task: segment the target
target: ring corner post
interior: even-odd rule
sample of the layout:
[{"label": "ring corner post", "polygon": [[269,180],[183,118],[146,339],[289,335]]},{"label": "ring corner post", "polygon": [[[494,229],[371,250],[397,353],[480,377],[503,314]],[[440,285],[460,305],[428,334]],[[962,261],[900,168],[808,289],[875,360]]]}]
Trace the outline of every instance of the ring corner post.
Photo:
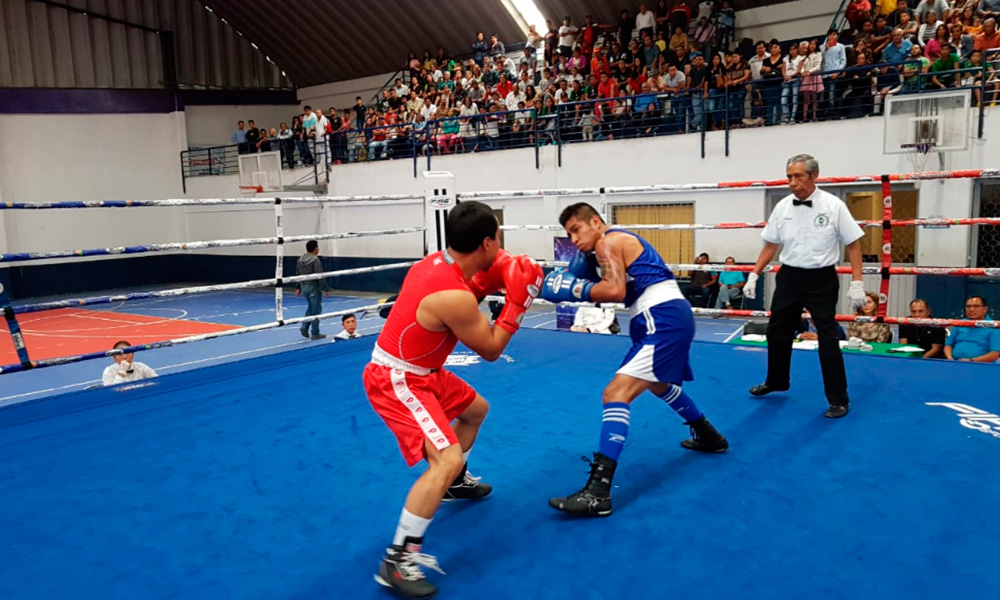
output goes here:
[{"label": "ring corner post", "polygon": [[449,212],[457,203],[455,188],[455,176],[449,171],[424,171],[423,176],[424,181],[425,213],[424,229],[425,241],[425,253],[429,253],[443,250],[448,246],[445,231],[445,223]]}]

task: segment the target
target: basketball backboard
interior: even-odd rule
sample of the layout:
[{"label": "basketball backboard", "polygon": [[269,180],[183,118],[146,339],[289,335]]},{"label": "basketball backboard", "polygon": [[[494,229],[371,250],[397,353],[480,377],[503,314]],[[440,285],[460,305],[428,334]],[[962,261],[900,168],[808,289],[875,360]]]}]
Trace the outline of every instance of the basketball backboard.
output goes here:
[{"label": "basketball backboard", "polygon": [[265,192],[283,191],[281,163],[281,157],[279,152],[265,152],[261,153],[239,155],[240,186],[258,186]]},{"label": "basketball backboard", "polygon": [[886,97],[884,119],[884,154],[905,154],[923,151],[944,152],[963,151],[970,147],[971,89],[904,95],[890,95]]}]

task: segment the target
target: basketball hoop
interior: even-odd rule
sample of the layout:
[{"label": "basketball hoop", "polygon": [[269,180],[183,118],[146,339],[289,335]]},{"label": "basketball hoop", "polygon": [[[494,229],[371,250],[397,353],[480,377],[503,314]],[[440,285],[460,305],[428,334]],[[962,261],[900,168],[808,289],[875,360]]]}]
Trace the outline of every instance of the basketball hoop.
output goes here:
[{"label": "basketball hoop", "polygon": [[263,191],[262,186],[256,185],[238,185],[240,191],[241,197],[254,197]]},{"label": "basketball hoop", "polygon": [[906,158],[913,167],[915,173],[923,173],[924,169],[929,156],[930,151],[936,147],[936,143],[926,142],[920,142],[918,143],[909,143],[901,144],[900,148],[906,152]]}]

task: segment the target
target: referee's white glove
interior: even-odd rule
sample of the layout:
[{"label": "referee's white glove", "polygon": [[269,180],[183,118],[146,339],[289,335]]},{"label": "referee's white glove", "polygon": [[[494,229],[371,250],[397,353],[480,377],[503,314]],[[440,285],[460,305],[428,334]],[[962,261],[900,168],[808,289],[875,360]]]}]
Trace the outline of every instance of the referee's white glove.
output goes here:
[{"label": "referee's white glove", "polygon": [[851,308],[854,312],[860,309],[865,305],[866,297],[863,281],[851,281],[847,294],[851,304]]},{"label": "referee's white glove", "polygon": [[756,299],[757,285],[759,277],[758,273],[751,272],[748,276],[747,280],[743,288],[743,294],[745,298],[752,300]]}]

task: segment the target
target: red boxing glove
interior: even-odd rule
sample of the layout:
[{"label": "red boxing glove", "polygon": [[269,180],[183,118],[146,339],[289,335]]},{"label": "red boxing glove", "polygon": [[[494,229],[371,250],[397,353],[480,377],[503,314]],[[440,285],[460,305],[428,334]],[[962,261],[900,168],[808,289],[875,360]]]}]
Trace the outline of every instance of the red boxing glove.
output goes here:
[{"label": "red boxing glove", "polygon": [[477,301],[481,301],[487,296],[496,292],[504,284],[503,273],[506,266],[512,261],[513,257],[507,250],[500,249],[497,254],[495,261],[489,269],[475,273],[468,283],[470,289],[476,297]]},{"label": "red boxing glove", "polygon": [[503,273],[504,285],[507,291],[505,304],[496,324],[512,334],[516,333],[520,326],[521,319],[539,293],[543,280],[543,272],[541,267],[530,257],[526,255],[518,255],[508,262]]}]

